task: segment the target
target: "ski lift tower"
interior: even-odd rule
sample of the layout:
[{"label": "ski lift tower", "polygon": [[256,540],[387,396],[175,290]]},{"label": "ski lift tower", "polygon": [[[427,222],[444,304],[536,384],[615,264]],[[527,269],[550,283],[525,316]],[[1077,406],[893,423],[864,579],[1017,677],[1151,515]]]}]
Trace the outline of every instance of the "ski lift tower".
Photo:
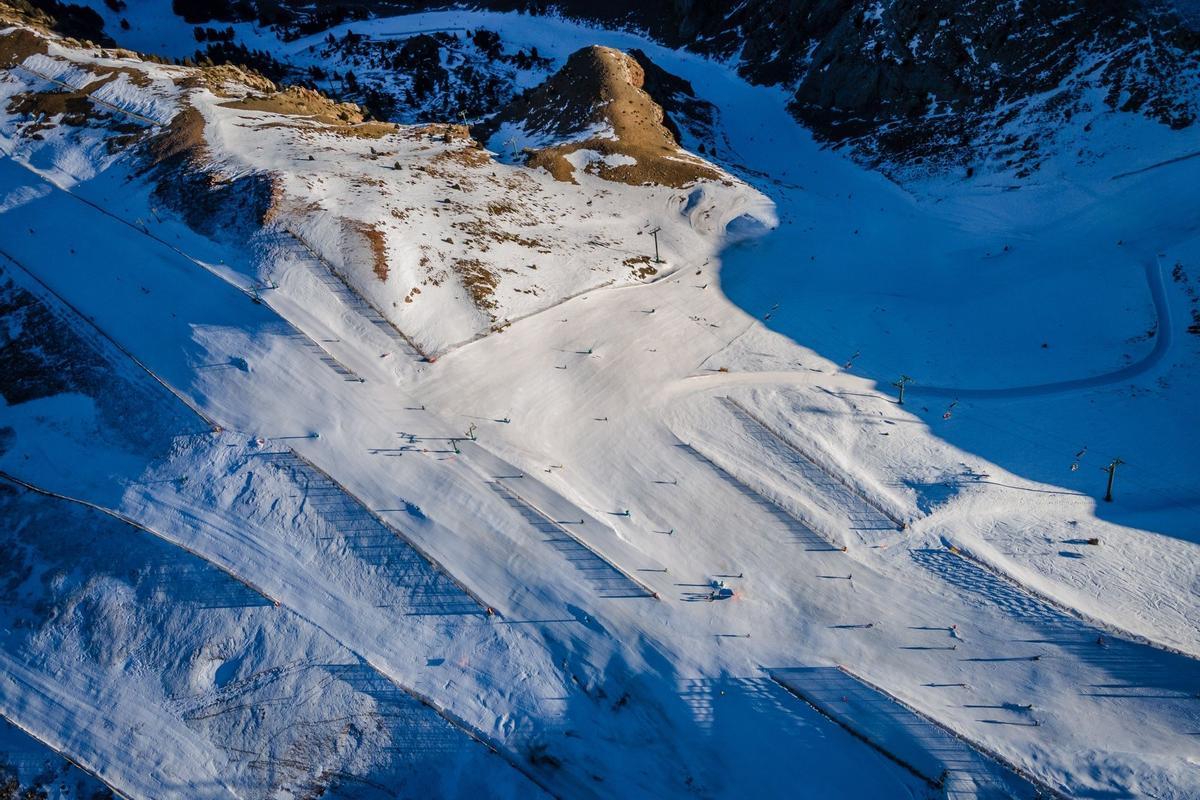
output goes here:
[{"label": "ski lift tower", "polygon": [[648,232],[654,237],[655,256],[654,259],[654,263],[663,263],[662,259],[659,256],[659,249],[658,245],[657,234],[661,231],[661,227],[657,227]]},{"label": "ski lift tower", "polygon": [[1113,502],[1113,483],[1117,467],[1126,463],[1118,457],[1113,459],[1111,464],[1101,469],[1107,473],[1107,486],[1104,501],[1109,502]]}]

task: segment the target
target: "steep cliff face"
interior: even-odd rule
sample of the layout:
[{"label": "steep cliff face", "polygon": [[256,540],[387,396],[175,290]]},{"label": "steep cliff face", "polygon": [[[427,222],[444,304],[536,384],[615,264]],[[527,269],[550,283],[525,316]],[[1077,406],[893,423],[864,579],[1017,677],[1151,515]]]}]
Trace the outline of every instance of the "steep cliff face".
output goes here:
[{"label": "steep cliff face", "polygon": [[1098,90],[1108,108],[1145,114],[1174,129],[1189,126],[1197,119],[1196,79],[1200,71],[1200,35],[1187,27],[1172,7],[1105,0],[1006,0],[1002,2],[954,2],[947,0],[801,0],[782,3],[752,0],[729,12],[723,4],[701,0],[677,0],[673,5],[677,26],[660,32],[717,55],[739,58],[742,73],[756,82],[784,84],[793,90],[792,112],[827,140],[855,142],[864,152],[883,158],[966,157],[966,151],[1015,145],[991,136],[1026,111],[1058,125],[1070,119],[1091,90]]}]

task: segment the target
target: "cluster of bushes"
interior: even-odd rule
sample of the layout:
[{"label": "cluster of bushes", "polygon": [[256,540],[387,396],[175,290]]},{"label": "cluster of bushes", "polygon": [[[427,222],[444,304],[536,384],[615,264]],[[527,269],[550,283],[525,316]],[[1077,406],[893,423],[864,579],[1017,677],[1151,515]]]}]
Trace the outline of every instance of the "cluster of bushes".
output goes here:
[{"label": "cluster of bushes", "polygon": [[[23,789],[15,770],[11,766],[0,763],[0,800],[47,800],[49,793],[45,787],[52,786],[59,779],[49,770],[35,778],[34,782],[26,785]],[[91,793],[89,800],[113,800],[114,796],[111,790],[103,788]],[[67,773],[68,767],[64,762],[63,767],[63,773]],[[86,791],[82,786],[77,786],[77,791],[81,792]],[[82,793],[77,796],[82,800],[84,796]]]},{"label": "cluster of bushes", "polygon": [[480,28],[471,35],[471,41],[479,50],[491,60],[511,63],[522,69],[530,69],[536,67],[546,68],[552,63],[550,59],[540,56],[536,47],[531,47],[528,53],[523,49],[511,54],[503,53],[501,37],[497,32]]},{"label": "cluster of bushes", "polygon": [[172,11],[190,24],[198,24],[215,20],[226,22],[245,22],[257,19],[258,13],[253,0],[172,0]]},{"label": "cluster of bushes", "polygon": [[248,68],[276,83],[280,83],[294,73],[294,68],[287,64],[278,60],[268,52],[261,50],[251,50],[243,44],[224,40],[214,42],[210,40],[204,50],[197,50],[193,60],[195,64],[203,66],[229,64]]},{"label": "cluster of bushes", "polygon": [[[172,0],[172,11],[187,22],[196,25],[213,21],[226,22],[255,22],[262,27],[273,27],[283,39],[292,39],[312,34],[348,22],[366,19],[369,15],[367,9],[361,5],[316,3],[302,9],[275,2],[256,2],[252,0]],[[121,3],[125,0],[111,0]]]},{"label": "cluster of bushes", "polygon": [[228,27],[223,30],[219,30],[209,27],[205,27],[195,26],[193,34],[197,42],[232,42],[236,35],[232,26]]},{"label": "cluster of bushes", "polygon": [[359,59],[377,69],[390,69],[407,80],[400,87],[356,77],[352,71],[329,75],[322,69],[309,69],[309,76],[314,83],[330,78],[335,84],[334,91],[345,95],[339,99],[357,101],[374,118],[398,120],[397,113],[417,119],[431,117],[457,117],[461,114],[474,118],[485,115],[509,99],[512,88],[506,80],[479,66],[467,53],[472,46],[491,64],[511,64],[523,70],[548,67],[552,62],[540,54],[535,47],[504,53],[502,37],[495,31],[481,28],[460,36],[452,32],[440,31],[420,34],[402,39],[375,39],[347,30],[339,36],[329,31],[324,42],[329,56],[337,55],[352,63]]},{"label": "cluster of bushes", "polygon": [[334,5],[330,6],[319,4],[315,7],[294,19],[278,23],[279,30],[284,39],[300,38],[352,21],[360,21],[368,18],[368,11],[360,6]]}]

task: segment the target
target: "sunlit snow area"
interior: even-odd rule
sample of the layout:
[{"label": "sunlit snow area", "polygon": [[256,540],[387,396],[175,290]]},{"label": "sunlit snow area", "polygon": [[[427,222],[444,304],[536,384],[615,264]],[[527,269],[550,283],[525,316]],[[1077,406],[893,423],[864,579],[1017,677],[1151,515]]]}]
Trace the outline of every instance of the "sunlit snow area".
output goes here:
[{"label": "sunlit snow area", "polygon": [[[483,143],[459,120],[397,126],[340,117],[333,104],[289,112],[261,102],[254,81],[32,33],[0,76],[0,766],[58,798],[564,797],[1095,798],[1200,797],[1200,300],[1200,127],[1173,130],[1141,116],[1098,109],[1061,135],[1044,167],[1019,182],[999,164],[954,173],[885,175],[818,141],[788,113],[785,90],[748,84],[725,62],[555,17],[452,10],[355,22],[290,43],[240,22],[243,39],[298,64],[318,63],[326,36],[402,37],[432,31],[498,30],[507,52],[535,50],[548,64],[513,70],[516,87],[532,88],[589,45],[641,52],[716,109],[705,143],[684,127],[675,160],[708,171],[685,185],[607,179],[605,169],[639,169],[638,157],[583,148],[566,154],[573,182],[518,157],[552,140],[508,122]],[[122,44],[169,57],[191,52],[189,24],[139,18]],[[84,91],[93,101],[83,122],[37,93]],[[590,123],[558,145],[612,140],[612,128]]]}]

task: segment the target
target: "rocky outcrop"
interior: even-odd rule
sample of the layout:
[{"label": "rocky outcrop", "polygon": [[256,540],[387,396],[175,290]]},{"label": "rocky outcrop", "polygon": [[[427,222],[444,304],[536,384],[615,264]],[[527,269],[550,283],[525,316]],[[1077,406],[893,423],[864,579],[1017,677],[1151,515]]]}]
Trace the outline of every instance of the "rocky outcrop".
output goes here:
[{"label": "rocky outcrop", "polygon": [[[719,0],[533,0],[480,0],[478,7],[536,13],[554,11],[612,26],[632,25],[671,45],[735,61],[747,80],[789,88],[791,112],[823,140],[851,146],[868,162],[891,165],[995,163],[1021,176],[1039,167],[1047,132],[1060,130],[1083,112],[1109,110],[1141,114],[1172,128],[1190,127],[1200,115],[1200,32],[1183,21],[1177,6],[1164,0],[747,0],[734,4]],[[388,64],[413,77],[412,86],[393,98],[360,86],[356,95],[385,118],[415,121],[464,111],[474,117],[510,99],[511,85],[466,59],[441,59],[446,49],[467,48],[452,35],[442,32],[382,43],[350,35],[330,45],[330,56]],[[238,5],[288,36],[319,27],[325,13],[297,0],[247,1]],[[704,114],[683,115],[669,100],[687,97],[669,86],[655,87],[658,75],[644,63],[645,88],[669,112],[663,123],[679,138],[678,123],[703,144],[703,121],[696,129],[683,123]],[[442,0],[373,0],[354,7],[357,13],[393,14],[446,6]],[[494,33],[476,31],[472,46],[493,60],[537,61],[537,53],[502,54]]]},{"label": "rocky outcrop", "polygon": [[[994,159],[1023,175],[1039,166],[1041,140],[1087,107],[1085,97],[1098,92],[1106,109],[1143,114],[1172,129],[1194,125],[1200,112],[1200,33],[1183,21],[1175,5],[1155,0],[748,0],[734,5],[720,0],[652,0],[640,3],[561,0],[551,5],[566,14],[609,24],[633,24],[668,44],[738,61],[739,71],[752,82],[790,87],[790,111],[823,139],[852,146],[870,162],[900,164],[929,162],[940,165]],[[505,8],[513,3],[495,0],[482,5]]]},{"label": "rocky outcrop", "polygon": [[[560,71],[540,85],[518,97],[474,132],[483,141],[508,125],[543,144],[527,149],[527,164],[545,168],[558,179],[573,181],[577,169],[593,172],[606,179],[637,185],[647,182],[680,187],[705,179],[719,179],[718,170],[680,148],[674,131],[668,127],[662,106],[645,90],[646,72],[637,58],[609,47],[593,46],[574,52]],[[655,67],[655,82],[663,88],[670,76]],[[683,87],[676,86],[672,96],[679,94]]]},{"label": "rocky outcrop", "polygon": [[[1037,116],[1044,127],[1061,125],[1080,109],[1081,98],[1091,87],[1100,89],[1109,108],[1146,115],[1174,129],[1193,125],[1200,111],[1200,34],[1184,25],[1173,5],[1110,0],[749,0],[733,8],[717,0],[665,0],[661,12],[643,11],[643,23],[668,42],[739,60],[739,70],[753,82],[791,86],[793,113],[826,140],[853,143],[862,153],[881,160],[970,159],[985,151],[1014,150],[1013,161],[1036,167],[1036,143],[1007,141],[1004,125],[1025,112]],[[586,15],[589,2],[565,2]]]},{"label": "rocky outcrop", "polygon": [[696,139],[702,153],[706,145],[712,147],[716,110],[713,104],[698,97],[690,82],[665,70],[653,63],[643,51],[635,48],[630,50],[629,54],[643,70],[643,89],[662,107],[664,114],[663,125],[669,130],[677,141],[682,143],[684,129]]}]

